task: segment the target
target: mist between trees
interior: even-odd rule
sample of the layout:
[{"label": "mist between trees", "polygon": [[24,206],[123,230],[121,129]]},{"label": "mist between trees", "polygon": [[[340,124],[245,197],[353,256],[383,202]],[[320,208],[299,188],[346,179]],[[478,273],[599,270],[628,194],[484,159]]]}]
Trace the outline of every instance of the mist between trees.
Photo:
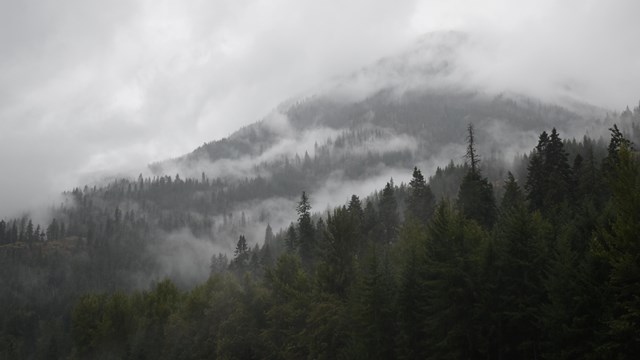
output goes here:
[{"label": "mist between trees", "polygon": [[[555,128],[541,133],[533,151],[516,159],[508,172],[480,150],[476,127],[466,128],[466,157],[439,168],[427,180],[417,166],[411,173],[389,167],[378,176],[396,175],[381,190],[369,192],[367,179],[348,178],[349,169],[328,171],[336,184],[345,183],[368,193],[327,200],[319,199],[339,186],[324,182],[322,150],[307,158],[282,160],[270,176],[239,180],[162,176],[120,179],[101,186],[73,189],[47,225],[37,225],[27,217],[0,221],[3,310],[1,348],[3,358],[203,358],[600,358],[613,354],[620,358],[633,357],[638,349],[637,273],[640,202],[640,163],[633,145],[639,137],[640,107],[617,116],[625,131],[612,124],[608,141],[589,139],[565,141]],[[359,132],[355,131],[331,142],[357,141]],[[362,154],[334,161],[353,165]],[[305,191],[306,181],[319,178],[323,181]],[[394,164],[402,163],[402,151],[392,160]],[[346,201],[345,205],[328,208],[326,204]],[[384,163],[384,153],[375,161]]]}]

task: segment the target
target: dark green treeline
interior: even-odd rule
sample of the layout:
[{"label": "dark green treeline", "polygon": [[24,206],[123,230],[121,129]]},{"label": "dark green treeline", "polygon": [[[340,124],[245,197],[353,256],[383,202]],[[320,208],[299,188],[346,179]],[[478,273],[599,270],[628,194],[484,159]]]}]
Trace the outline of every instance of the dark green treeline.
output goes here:
[{"label": "dark green treeline", "polygon": [[81,297],[72,310],[70,334],[73,358],[174,359],[629,359],[640,354],[640,160],[630,141],[614,126],[607,149],[590,140],[564,143],[555,129],[540,135],[538,144],[526,161],[526,177],[519,181],[509,172],[503,184],[493,184],[483,175],[471,125],[468,129],[467,161],[456,197],[437,201],[431,186],[440,186],[436,177],[428,183],[416,167],[410,184],[398,186],[389,181],[382,191],[364,201],[353,195],[347,204],[319,217],[311,215],[312,200],[303,192],[297,209],[299,218],[282,234],[275,236],[268,227],[263,247],[250,248],[244,235],[239,238],[233,260],[215,256],[209,280],[189,291],[181,291],[168,279],[143,292],[90,293]]}]

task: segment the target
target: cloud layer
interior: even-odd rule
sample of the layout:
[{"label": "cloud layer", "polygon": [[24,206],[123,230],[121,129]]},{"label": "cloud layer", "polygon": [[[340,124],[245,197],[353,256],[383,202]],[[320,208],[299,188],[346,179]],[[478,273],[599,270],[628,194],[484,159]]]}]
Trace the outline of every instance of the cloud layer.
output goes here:
[{"label": "cloud layer", "polygon": [[0,1],[0,165],[0,217],[12,216],[15,212],[55,200],[54,194],[81,183],[84,176],[99,171],[138,171],[147,163],[184,154],[202,143],[228,135],[237,128],[260,119],[286,98],[301,93],[330,78],[354,71],[380,57],[397,53],[425,32],[454,29],[470,32],[475,44],[460,55],[472,82],[490,89],[513,88],[545,96],[551,88],[614,109],[636,102],[640,92],[640,50],[635,45],[640,29],[636,16],[640,7],[636,1],[534,1],[515,4],[506,0],[478,1],[299,1],[285,0],[183,1],[119,0],[107,2],[72,0]]}]

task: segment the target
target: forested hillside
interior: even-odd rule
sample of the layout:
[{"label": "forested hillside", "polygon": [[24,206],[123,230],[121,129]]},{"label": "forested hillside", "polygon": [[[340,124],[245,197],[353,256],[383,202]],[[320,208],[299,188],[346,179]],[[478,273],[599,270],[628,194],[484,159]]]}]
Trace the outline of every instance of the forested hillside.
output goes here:
[{"label": "forested hillside", "polygon": [[[388,182],[382,189],[362,199],[355,195],[329,211],[314,208],[313,188],[307,182],[322,172],[322,151],[282,164],[280,172],[241,181],[173,176],[116,180],[106,185],[73,190],[55,212],[55,220],[41,225],[27,217],[0,221],[2,331],[0,343],[2,358],[272,358],[276,359],[323,358],[631,358],[640,350],[638,289],[640,202],[640,160],[634,146],[639,136],[640,107],[619,114],[607,140],[563,140],[556,128],[540,133],[534,150],[494,174],[505,174],[499,182],[486,175],[498,167],[482,150],[478,125],[460,131],[466,142],[465,163],[442,166],[428,181],[416,166],[408,183]],[[276,179],[300,181],[294,213],[283,229],[271,228],[269,206],[258,219],[233,212],[231,204],[298,190]],[[338,147],[385,135],[375,131],[345,133],[324,146],[333,155]],[[220,237],[233,238],[234,249],[209,247]],[[260,236],[246,232],[252,222],[263,226]],[[207,262],[197,262],[204,251]]]}]

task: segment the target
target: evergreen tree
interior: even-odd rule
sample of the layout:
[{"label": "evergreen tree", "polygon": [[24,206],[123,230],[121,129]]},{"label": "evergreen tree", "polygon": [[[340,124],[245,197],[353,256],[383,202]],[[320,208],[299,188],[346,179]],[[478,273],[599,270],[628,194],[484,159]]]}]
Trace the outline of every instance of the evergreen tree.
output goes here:
[{"label": "evergreen tree", "polygon": [[354,290],[354,297],[352,311],[355,323],[352,338],[351,353],[348,358],[359,359],[393,359],[395,347],[395,333],[394,298],[395,286],[388,256],[385,251],[380,249],[373,244],[363,262],[358,282]]},{"label": "evergreen tree", "polygon": [[265,284],[271,295],[272,304],[266,312],[267,327],[260,336],[265,345],[267,353],[276,359],[297,359],[306,358],[308,352],[301,329],[304,329],[309,311],[310,301],[309,297],[311,288],[308,278],[297,256],[290,254],[284,254],[278,259],[274,268],[267,270],[265,277]]},{"label": "evergreen tree", "polygon": [[375,208],[373,201],[367,201],[364,211],[363,229],[362,230],[363,234],[369,239],[373,240],[376,242],[381,242],[382,240],[377,241],[381,237],[380,233],[381,233],[380,229],[381,225],[379,219],[378,213]]},{"label": "evergreen tree", "polygon": [[542,304],[545,300],[544,283],[544,271],[547,265],[547,246],[551,231],[549,225],[537,214],[531,215],[522,202],[502,217],[496,228],[495,248],[497,259],[494,263],[496,278],[497,297],[490,300],[497,304],[496,318],[499,340],[493,352],[499,357],[508,358],[535,358],[541,351],[542,330],[539,326],[538,318]]},{"label": "evergreen tree", "polygon": [[347,210],[352,217],[354,222],[355,220],[358,224],[358,227],[362,225],[362,223],[364,220],[364,210],[363,210],[361,202],[358,196],[354,195],[353,194],[348,204]]},{"label": "evergreen tree", "polygon": [[479,267],[479,256],[484,240],[484,234],[477,224],[466,221],[464,217],[449,206],[446,202],[442,202],[437,208],[428,230],[424,248],[426,273],[424,283],[426,294],[425,316],[423,322],[425,333],[424,340],[428,356],[440,359],[474,358],[478,356],[479,346],[479,324],[475,323],[474,305],[477,301],[479,282],[477,278]]},{"label": "evergreen tree", "polygon": [[467,219],[473,219],[486,228],[491,228],[495,220],[496,210],[495,201],[493,195],[493,188],[486,178],[482,177],[479,167],[479,157],[476,155],[474,147],[474,138],[473,127],[469,124],[468,131],[468,141],[467,160],[470,164],[469,170],[462,180],[458,193],[457,203],[459,208]]},{"label": "evergreen tree", "polygon": [[468,124],[467,129],[467,149],[465,157],[470,167],[470,171],[475,173],[480,171],[479,168],[480,158],[477,154],[475,148],[475,136],[474,129],[472,124]]},{"label": "evergreen tree", "polygon": [[234,258],[233,263],[235,268],[239,270],[243,270],[248,264],[250,260],[250,253],[247,241],[244,235],[240,235],[238,242],[234,251]]},{"label": "evergreen tree", "polygon": [[409,183],[409,195],[407,199],[407,217],[412,217],[419,221],[422,224],[426,226],[433,213],[435,205],[435,198],[429,185],[428,186],[420,170],[416,167],[414,167],[413,175],[411,180]]},{"label": "evergreen tree", "polygon": [[547,300],[541,304],[540,324],[545,335],[543,345],[544,352],[543,356],[547,358],[568,359],[586,359],[601,358],[608,355],[597,353],[601,337],[607,330],[601,319],[606,318],[606,297],[602,295],[608,291],[605,279],[598,275],[595,271],[593,254],[582,255],[572,248],[572,241],[570,232],[564,234],[559,238],[549,259],[549,270],[544,281]]},{"label": "evergreen tree", "polygon": [[395,241],[399,224],[399,219],[397,207],[397,201],[396,201],[394,188],[392,181],[386,183],[381,195],[379,208],[380,210],[379,218],[382,228],[382,236],[381,240],[386,244],[392,243]]},{"label": "evergreen tree", "polygon": [[0,244],[5,244],[8,242],[7,227],[6,223],[4,220],[0,220]]},{"label": "evergreen tree", "polygon": [[293,253],[297,250],[298,246],[298,238],[297,233],[295,227],[292,223],[289,227],[286,233],[285,238],[285,247],[288,253]]},{"label": "evergreen tree", "polygon": [[311,206],[306,192],[302,192],[301,199],[297,206],[298,220],[298,238],[300,255],[304,265],[306,266],[310,266],[314,255],[316,245],[315,242],[315,232],[311,218],[310,210]]},{"label": "evergreen tree", "polygon": [[265,234],[264,243],[266,245],[271,245],[274,243],[275,237],[272,229],[269,223],[267,226],[265,230]]},{"label": "evergreen tree", "polygon": [[357,195],[352,195],[352,196],[348,204],[347,210],[350,217],[351,222],[355,230],[353,236],[353,241],[355,246],[355,250],[357,254],[363,254],[366,246],[365,242],[365,238],[367,234],[367,230],[365,226],[365,212],[362,207],[361,202]]},{"label": "evergreen tree", "polygon": [[544,214],[549,218],[555,219],[559,214],[562,204],[573,199],[573,192],[572,181],[573,177],[568,160],[568,156],[564,149],[564,145],[555,128],[553,128],[550,137],[545,131],[540,135],[538,143],[534,152],[531,156],[528,168],[527,182],[525,187],[528,193],[527,197],[530,201],[530,208],[533,210],[544,210]]},{"label": "evergreen tree", "polygon": [[553,128],[545,152],[544,164],[546,169],[544,174],[547,174],[546,191],[544,199],[544,207],[547,209],[552,209],[558,206],[564,201],[571,200],[573,191],[572,182],[572,174],[568,160],[568,156],[564,149],[564,145],[555,128]]},{"label": "evergreen tree", "polygon": [[611,226],[604,226],[600,233],[599,245],[598,250],[610,265],[610,284],[614,300],[611,317],[608,323],[610,339],[607,347],[621,358],[632,358],[640,352],[640,338],[637,330],[640,326],[640,268],[640,242],[637,237],[640,232],[640,163],[636,154],[632,152],[628,143],[622,142],[615,156],[616,162],[608,178],[612,193],[612,198],[611,202],[614,218]]},{"label": "evergreen tree", "polygon": [[34,234],[34,227],[31,219],[30,218],[26,227],[25,236],[25,240],[30,243],[34,242],[35,237]]},{"label": "evergreen tree", "polygon": [[426,335],[424,326],[428,295],[425,283],[428,277],[428,270],[425,265],[426,261],[424,252],[426,240],[426,228],[416,220],[410,218],[405,221],[400,234],[399,248],[400,256],[397,301],[396,305],[398,318],[397,355],[399,359],[419,359],[428,357],[424,341]]},{"label": "evergreen tree", "polygon": [[[533,210],[542,209],[544,205],[544,200],[546,188],[546,178],[543,155],[536,150],[534,150],[530,157],[527,169],[528,171],[527,181],[525,187],[527,191],[527,199],[529,200],[530,208]],[[543,132],[543,134],[547,134]]]},{"label": "evergreen tree", "polygon": [[632,143],[627,139],[626,139],[622,133],[618,128],[615,123],[612,128],[609,129],[611,133],[611,137],[610,142],[608,146],[607,153],[607,157],[605,161],[607,165],[607,170],[612,170],[619,162],[619,152],[624,146],[630,150],[634,149],[633,148]]},{"label": "evergreen tree", "polygon": [[346,297],[354,276],[354,266],[353,261],[358,245],[355,241],[357,230],[346,207],[339,207],[327,216],[327,228],[325,234],[325,239],[321,249],[321,261],[318,268],[317,277],[321,290],[328,293],[336,295],[342,298]]},{"label": "evergreen tree", "polygon": [[524,203],[524,196],[519,186],[512,173],[509,171],[507,175],[504,186],[504,193],[501,204],[501,211],[508,211],[515,208],[520,205]]}]

